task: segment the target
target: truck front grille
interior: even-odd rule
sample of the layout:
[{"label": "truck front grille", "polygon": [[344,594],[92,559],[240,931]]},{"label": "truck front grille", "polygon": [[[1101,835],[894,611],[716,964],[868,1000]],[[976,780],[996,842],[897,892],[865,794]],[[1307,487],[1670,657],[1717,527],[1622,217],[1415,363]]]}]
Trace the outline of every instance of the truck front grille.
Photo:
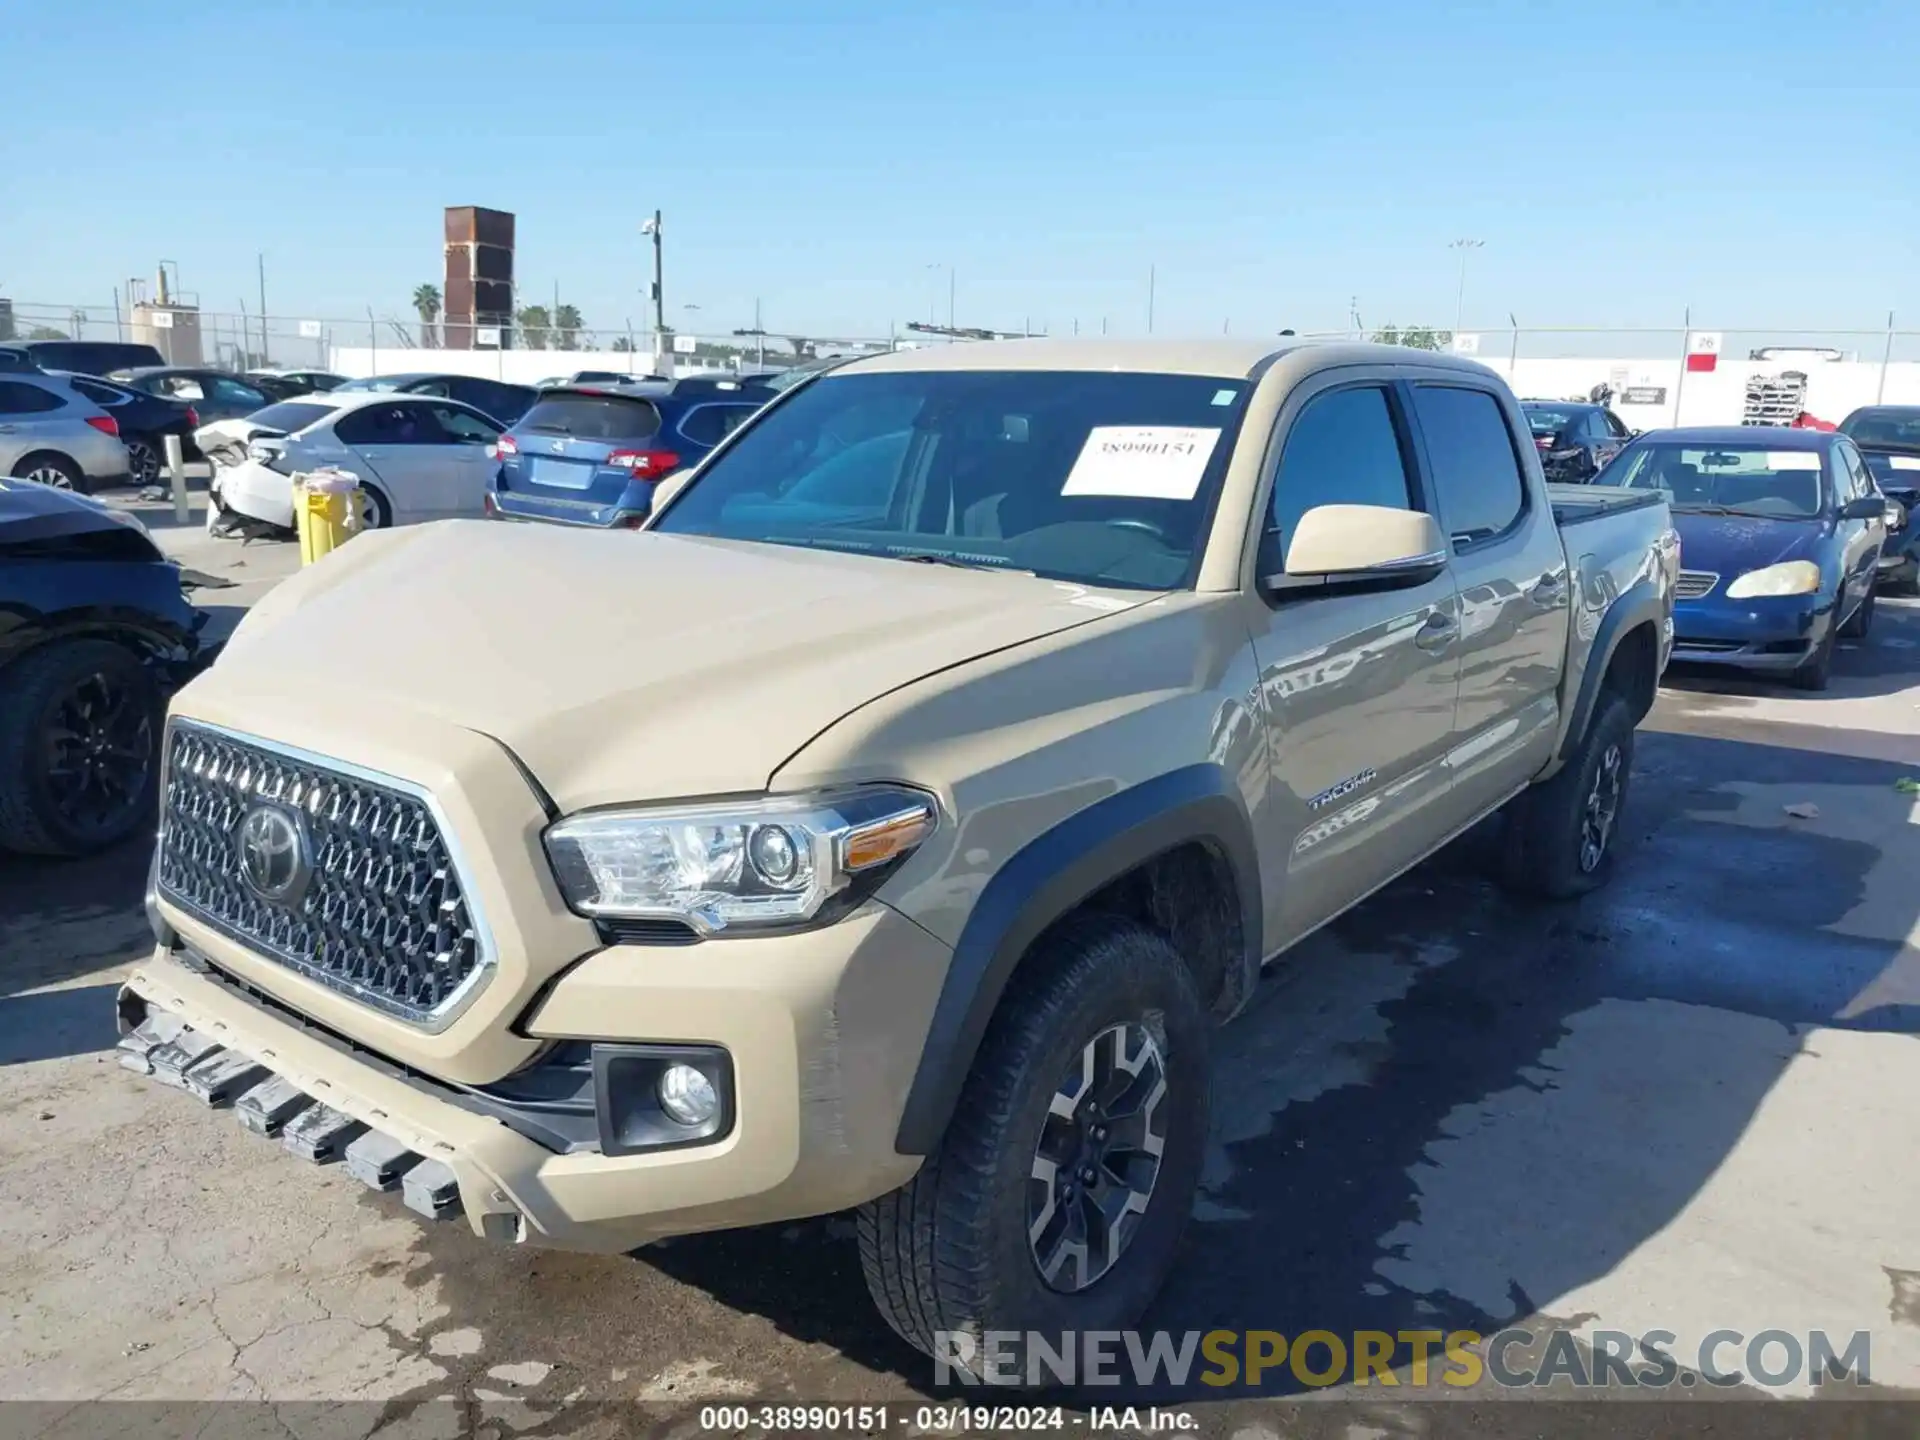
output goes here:
[{"label": "truck front grille", "polygon": [[[492,956],[428,797],[404,782],[181,719],[170,726],[164,804],[156,870],[159,893],[219,932],[291,970],[424,1029],[442,1028],[486,981]],[[256,811],[263,811],[261,843],[250,843],[242,828]],[[284,856],[289,835],[297,860]]]},{"label": "truck front grille", "polygon": [[1681,570],[1677,578],[1674,593],[1677,600],[1690,600],[1704,597],[1714,589],[1720,576],[1714,572]]}]

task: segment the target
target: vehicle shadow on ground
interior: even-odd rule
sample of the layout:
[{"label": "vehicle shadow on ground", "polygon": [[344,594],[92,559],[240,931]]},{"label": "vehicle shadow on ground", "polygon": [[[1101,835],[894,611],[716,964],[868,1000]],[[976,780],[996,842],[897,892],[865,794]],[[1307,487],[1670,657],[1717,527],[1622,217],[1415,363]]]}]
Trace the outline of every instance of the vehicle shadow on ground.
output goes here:
[{"label": "vehicle shadow on ground", "polygon": [[[0,996],[65,982],[141,954],[152,942],[142,903],[154,841],[144,833],[96,856],[68,859],[0,854]],[[6,1021],[0,1017],[0,1045],[5,1045]]]},{"label": "vehicle shadow on ground", "polygon": [[[1724,1161],[1796,1051],[1795,1024],[1893,1029],[1920,1009],[1920,958],[1897,942],[1862,939],[1826,928],[1860,906],[1882,852],[1873,844],[1755,820],[1747,795],[1838,785],[1890,796],[1901,766],[1731,740],[1642,732],[1619,872],[1609,888],[1569,906],[1517,904],[1485,880],[1486,831],[1457,844],[1296,950],[1217,1046],[1213,1153],[1179,1264],[1140,1329],[1186,1332],[1496,1330],[1603,1276],[1675,1218]],[[694,1237],[636,1258],[786,1331],[927,1389],[933,1367],[901,1344],[868,1308],[849,1226],[843,1217],[792,1227]],[[1186,1383],[1062,1392],[1077,1404],[1220,1399],[1309,1389],[1284,1368],[1269,1371],[1255,1388],[1199,1385],[1199,1360]],[[1920,895],[1878,929],[1909,934]],[[1505,1126],[1463,1163],[1457,1141]]]},{"label": "vehicle shadow on ground", "polygon": [[118,1039],[114,1002],[119,985],[111,983],[0,997],[0,1066],[12,1065],[112,1050]]}]

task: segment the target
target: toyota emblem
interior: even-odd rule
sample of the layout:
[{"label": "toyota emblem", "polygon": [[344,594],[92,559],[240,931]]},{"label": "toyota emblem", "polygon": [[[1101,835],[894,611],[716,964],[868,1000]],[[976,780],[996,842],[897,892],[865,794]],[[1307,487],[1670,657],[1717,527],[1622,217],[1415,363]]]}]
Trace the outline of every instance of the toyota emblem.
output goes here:
[{"label": "toyota emblem", "polygon": [[250,809],[241,820],[237,835],[241,876],[248,889],[263,901],[287,908],[298,903],[312,874],[305,826],[300,816],[279,806],[262,804]]}]

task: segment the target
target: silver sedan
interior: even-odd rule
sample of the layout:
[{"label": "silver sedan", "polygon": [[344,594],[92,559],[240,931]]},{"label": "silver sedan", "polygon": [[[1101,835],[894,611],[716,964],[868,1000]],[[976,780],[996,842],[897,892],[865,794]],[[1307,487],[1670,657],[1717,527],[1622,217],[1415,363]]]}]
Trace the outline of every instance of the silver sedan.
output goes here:
[{"label": "silver sedan", "polygon": [[130,455],[118,435],[118,423],[103,409],[71,387],[64,378],[43,373],[11,371],[0,377],[0,474],[85,493],[101,485],[124,481],[131,473]]}]

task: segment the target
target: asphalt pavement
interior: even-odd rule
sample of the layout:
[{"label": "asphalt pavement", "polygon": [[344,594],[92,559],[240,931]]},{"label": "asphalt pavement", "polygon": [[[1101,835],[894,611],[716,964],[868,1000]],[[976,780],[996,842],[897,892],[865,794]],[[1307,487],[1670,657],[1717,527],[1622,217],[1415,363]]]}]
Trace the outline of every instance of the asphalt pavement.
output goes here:
[{"label": "asphalt pavement", "polygon": [[[1180,1265],[1141,1328],[1169,1333],[1570,1329],[1588,1356],[1604,1332],[1669,1332],[1683,1358],[1712,1330],[1870,1337],[1872,1396],[1920,1393],[1920,948],[1920,798],[1897,783],[1920,774],[1920,601],[1883,602],[1873,638],[1840,653],[1834,690],[1817,697],[1703,675],[1673,675],[1639,738],[1619,866],[1609,888],[1571,906],[1518,905],[1487,882],[1488,836],[1471,835],[1294,951],[1219,1044],[1214,1141]],[[188,1098],[122,1072],[112,1063],[114,985],[148,940],[139,904],[147,850],[140,843],[86,863],[0,863],[0,1398],[37,1401],[35,1430],[98,1434],[99,1398],[175,1404],[114,1412],[188,1432],[259,1412],[194,1403],[265,1399],[289,1434],[446,1433],[449,1424],[538,1433],[615,1433],[634,1419],[605,1404],[905,1400],[952,1395],[869,1309],[846,1217],[693,1238],[613,1260],[491,1246],[454,1225],[429,1226],[335,1170],[309,1169]],[[1809,1415],[1859,1434],[1912,1427],[1913,1409],[1884,1403],[1811,1410],[1776,1398],[1835,1394],[1798,1375],[1771,1386],[1675,1383],[1652,1405],[1616,1394],[1593,1406],[1559,1383],[1517,1406],[1490,1385],[1413,1390],[1403,1349],[1391,1358],[1401,1384],[1313,1386],[1284,1365],[1227,1392],[1198,1382],[1064,1396],[1084,1406],[1157,1400],[1194,1417],[1204,1433],[1242,1437],[1807,1431]],[[214,541],[189,528],[162,539],[225,588],[199,598],[239,611],[290,569],[287,546]],[[1679,1403],[1705,1396],[1751,1402],[1732,1424],[1722,1406]]]}]

